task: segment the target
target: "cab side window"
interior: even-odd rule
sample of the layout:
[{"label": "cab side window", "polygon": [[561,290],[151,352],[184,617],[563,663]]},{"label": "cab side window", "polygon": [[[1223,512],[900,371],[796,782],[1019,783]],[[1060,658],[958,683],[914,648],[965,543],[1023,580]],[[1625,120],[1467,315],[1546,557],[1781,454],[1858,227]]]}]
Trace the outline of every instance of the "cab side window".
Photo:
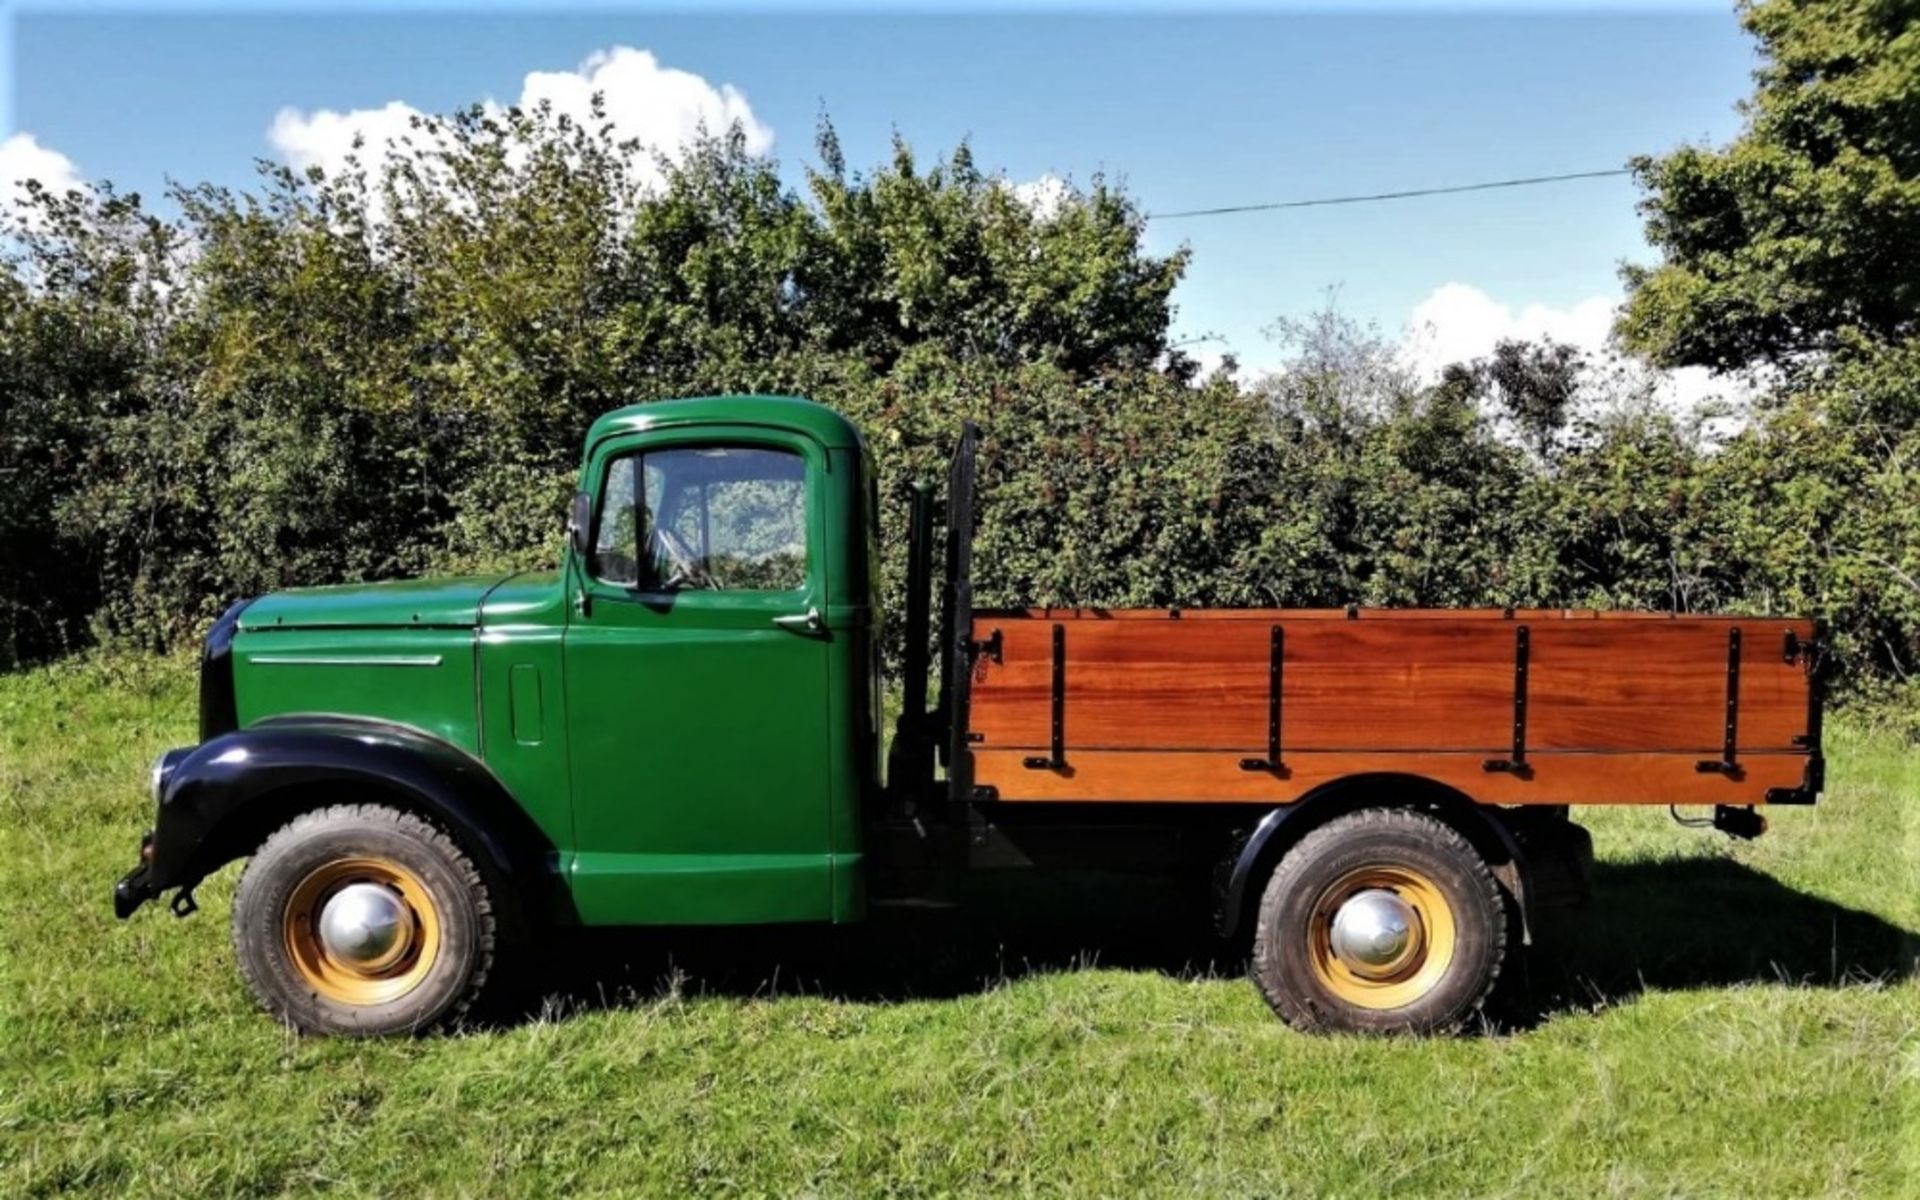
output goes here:
[{"label": "cab side window", "polygon": [[603,485],[590,568],[593,577],[603,582],[632,587],[638,586],[640,579],[637,535],[639,514],[634,488],[638,456],[627,456],[611,461]]},{"label": "cab side window", "polygon": [[762,447],[717,445],[672,448],[625,456],[610,463],[603,486],[591,570],[600,581],[656,593],[689,590],[790,591],[805,588],[808,557],[804,458],[790,451]]}]

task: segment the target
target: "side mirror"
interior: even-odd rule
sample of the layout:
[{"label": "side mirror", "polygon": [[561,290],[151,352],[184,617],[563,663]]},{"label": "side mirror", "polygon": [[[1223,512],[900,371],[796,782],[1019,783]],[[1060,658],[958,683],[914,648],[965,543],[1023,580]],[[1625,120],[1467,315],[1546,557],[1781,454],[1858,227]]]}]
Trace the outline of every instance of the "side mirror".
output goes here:
[{"label": "side mirror", "polygon": [[589,557],[592,513],[591,496],[585,492],[576,492],[572,498],[567,528],[569,544],[574,553],[584,560]]}]

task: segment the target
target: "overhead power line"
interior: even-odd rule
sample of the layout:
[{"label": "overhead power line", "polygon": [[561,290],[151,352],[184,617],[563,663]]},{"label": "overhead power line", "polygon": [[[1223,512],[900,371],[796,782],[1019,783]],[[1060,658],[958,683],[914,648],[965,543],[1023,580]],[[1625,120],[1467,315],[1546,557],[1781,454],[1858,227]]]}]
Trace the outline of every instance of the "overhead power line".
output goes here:
[{"label": "overhead power line", "polygon": [[1577,180],[1629,175],[1629,170],[1622,168],[1510,179],[1453,186],[1414,189],[1379,193],[1217,207],[1145,214],[1147,220],[1169,220],[1290,209],[1374,202],[1439,195],[1521,187]]}]

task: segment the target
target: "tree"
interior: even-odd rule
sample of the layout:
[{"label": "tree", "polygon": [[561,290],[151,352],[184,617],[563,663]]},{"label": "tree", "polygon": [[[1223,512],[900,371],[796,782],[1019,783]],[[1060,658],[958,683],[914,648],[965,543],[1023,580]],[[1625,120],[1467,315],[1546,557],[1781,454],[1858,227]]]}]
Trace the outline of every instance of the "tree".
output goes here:
[{"label": "tree", "polygon": [[[917,426],[944,442],[961,413],[998,396],[1000,424],[1033,431],[1028,414],[1083,409],[1087,427],[1110,432],[1176,411],[1194,390],[1163,372],[1172,294],[1187,256],[1147,254],[1138,206],[1117,186],[1057,187],[1041,202],[976,167],[966,145],[924,171],[903,142],[877,171],[850,174],[829,126],[821,132],[822,169],[797,191],[735,129],[706,136],[667,159],[615,141],[602,120],[574,121],[542,107],[476,108],[415,121],[399,147],[364,147],[335,175],[264,166],[254,188],[175,187],[170,222],[107,190],[31,195],[25,218],[1,233],[0,396],[0,664],[58,649],[96,630],[157,645],[186,636],[230,598],[297,584],[548,563],[584,431],[599,413],[639,400],[728,391],[802,392],[859,414],[883,459]],[[1097,554],[1067,574],[1023,576],[1019,586],[1111,599],[1173,589],[1165,574],[1123,583]],[[1236,413],[1227,384],[1214,390],[1223,431],[1191,454],[1193,487],[1214,496],[1210,460]],[[1162,572],[1210,536],[1169,515]],[[1162,463],[1180,459],[1179,439],[1159,441]]]},{"label": "tree", "polygon": [[1575,347],[1548,339],[1535,342],[1501,338],[1491,355],[1474,363],[1469,376],[1474,390],[1495,402],[1512,423],[1523,443],[1543,462],[1553,458],[1580,388],[1584,357]]},{"label": "tree", "polygon": [[1727,371],[1760,366],[1774,382],[1753,422],[1697,473],[1713,503],[1693,514],[1685,538],[1715,592],[1730,606],[1816,614],[1828,621],[1834,648],[1855,679],[1914,680],[1920,654],[1920,406],[1920,109],[1920,4],[1912,0],[1760,0],[1741,9],[1763,57],[1741,135],[1725,148],[1686,147],[1662,158],[1636,159],[1649,240],[1662,252],[1662,263],[1625,272],[1631,294],[1619,327],[1626,343],[1663,365],[1703,365]]},{"label": "tree", "polygon": [[1898,342],[1920,331],[1920,32],[1916,0],[1761,0],[1742,4],[1743,24],[1757,38],[1762,61],[1741,134],[1726,147],[1687,146],[1663,157],[1638,157],[1631,165],[1647,194],[1641,205],[1648,239],[1663,256],[1660,264],[1625,269],[1630,296],[1619,327],[1627,345],[1665,366],[1700,365],[1728,371],[1760,364],[1791,371],[1858,342]]},{"label": "tree", "polygon": [[883,371],[914,344],[938,344],[957,357],[1009,364],[1048,362],[1083,378],[1107,370],[1149,367],[1167,353],[1172,291],[1186,270],[1187,250],[1156,258],[1144,250],[1144,217],[1129,195],[1097,177],[1084,191],[1064,185],[1037,202],[977,166],[965,142],[945,160],[923,171],[909,145],[896,137],[891,161],[867,177],[848,173],[832,125],[823,123],[818,140],[823,169],[809,173],[809,186],[819,219],[812,269],[798,282],[822,349],[850,351]]},{"label": "tree", "polygon": [[1321,308],[1302,317],[1281,316],[1262,332],[1289,354],[1284,367],[1259,381],[1255,390],[1266,396],[1277,413],[1323,423],[1343,423],[1364,415],[1379,415],[1419,391],[1419,384],[1399,349],[1372,324],[1359,322],[1339,310],[1337,290],[1328,290]]}]

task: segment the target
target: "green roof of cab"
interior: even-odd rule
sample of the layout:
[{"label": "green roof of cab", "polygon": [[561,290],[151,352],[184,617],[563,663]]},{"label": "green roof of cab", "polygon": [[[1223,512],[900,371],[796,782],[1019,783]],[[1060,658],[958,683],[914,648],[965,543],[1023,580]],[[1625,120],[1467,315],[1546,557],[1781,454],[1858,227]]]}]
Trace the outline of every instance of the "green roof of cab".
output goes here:
[{"label": "green roof of cab", "polygon": [[614,435],[696,424],[757,425],[802,432],[828,449],[860,449],[864,445],[856,427],[836,411],[802,397],[765,395],[726,395],[658,401],[627,406],[604,414],[593,423],[587,438],[586,453],[590,456],[601,441]]}]

